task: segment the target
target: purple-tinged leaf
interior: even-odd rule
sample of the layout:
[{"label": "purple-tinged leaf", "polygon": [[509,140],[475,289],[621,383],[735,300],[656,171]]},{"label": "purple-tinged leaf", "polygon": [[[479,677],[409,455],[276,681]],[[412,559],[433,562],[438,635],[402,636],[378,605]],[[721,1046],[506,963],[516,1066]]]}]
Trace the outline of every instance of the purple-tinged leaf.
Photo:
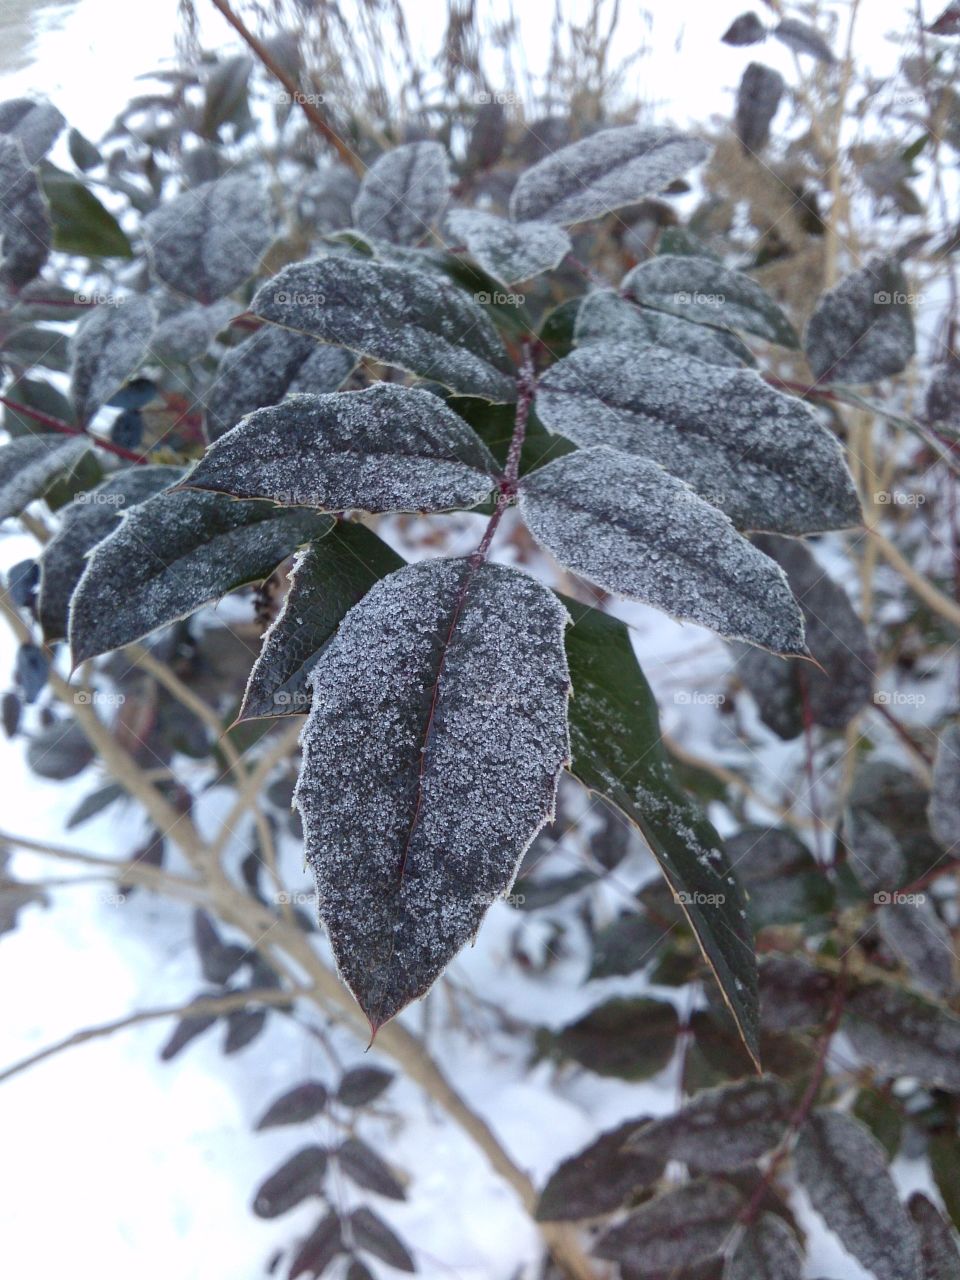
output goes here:
[{"label": "purple-tinged leaf", "polygon": [[337,1101],[348,1107],[356,1108],[365,1106],[374,1101],[387,1089],[394,1078],[393,1073],[382,1068],[362,1065],[349,1069],[341,1079],[336,1095]]},{"label": "purple-tinged leaf", "polygon": [[960,1017],[920,997],[886,984],[877,984],[859,989],[848,997],[845,1008],[843,1027],[857,1054],[882,1075],[892,1078],[902,1075],[914,1077],[926,1085],[960,1093]]},{"label": "purple-tinged leaf", "polygon": [[655,1075],[669,1063],[674,1053],[679,1026],[676,1011],[672,1005],[662,1001],[643,998],[614,998],[594,1008],[577,1020],[558,1031],[541,1037],[544,1046],[560,1057],[570,1059],[598,1074],[628,1080],[643,1080]]},{"label": "purple-tinged leaf", "polygon": [[941,733],[933,770],[932,786],[928,809],[928,816],[932,835],[945,850],[955,851],[960,840],[960,724],[952,723]]},{"label": "purple-tinged leaf", "polygon": [[594,1250],[597,1256],[637,1270],[644,1274],[670,1274],[683,1267],[693,1267],[708,1262],[720,1252],[731,1231],[743,1200],[737,1190],[729,1184],[710,1180],[697,1180],[666,1191],[643,1204],[601,1237]]},{"label": "purple-tinged leaf", "polygon": [[627,1122],[602,1134],[585,1149],[566,1159],[556,1168],[543,1190],[535,1214],[537,1221],[567,1221],[591,1218],[612,1212],[628,1202],[635,1192],[656,1182],[663,1171],[665,1160],[659,1154],[633,1151],[627,1148],[627,1140],[645,1125],[645,1120]]},{"label": "purple-tinged leaf", "polygon": [[319,1277],[325,1273],[330,1264],[344,1250],[340,1218],[332,1212],[325,1215],[302,1243],[291,1261],[286,1280],[296,1280],[305,1275]]},{"label": "purple-tinged leaf", "polygon": [[771,1213],[764,1213],[745,1230],[733,1253],[727,1260],[722,1280],[803,1280],[803,1254],[796,1237],[781,1217]]},{"label": "purple-tinged leaf", "polygon": [[393,1268],[410,1274],[416,1271],[414,1260],[404,1244],[387,1224],[375,1212],[364,1206],[352,1211],[349,1220],[353,1237],[357,1247],[373,1254]]},{"label": "purple-tinged leaf", "polygon": [[922,1280],[960,1280],[960,1255],[953,1232],[936,1207],[926,1196],[919,1192],[913,1192],[907,1204],[908,1211],[914,1223],[921,1252],[922,1270]]},{"label": "purple-tinged leaf", "polygon": [[320,1195],[323,1191],[328,1159],[326,1151],[317,1145],[309,1145],[296,1152],[262,1183],[255,1195],[252,1208],[255,1215],[261,1218],[270,1219],[279,1216],[300,1204],[307,1198]]},{"label": "purple-tinged leaf", "polygon": [[406,1194],[403,1185],[385,1162],[363,1140],[353,1137],[343,1142],[336,1152],[336,1158],[343,1173],[359,1186],[390,1199],[405,1200]]},{"label": "purple-tinged leaf", "polygon": [[770,31],[774,37],[795,53],[808,55],[823,63],[832,64],[836,61],[832,51],[826,41],[815,28],[797,18],[785,17]]},{"label": "purple-tinged leaf", "polygon": [[327,1088],[321,1081],[306,1081],[276,1099],[258,1121],[254,1128],[258,1131],[283,1125],[303,1123],[325,1112],[330,1097]]},{"label": "purple-tinged leaf", "polygon": [[753,11],[747,11],[737,17],[731,24],[721,38],[723,42],[733,46],[746,46],[758,43],[765,39],[768,31],[759,17]]},{"label": "purple-tinged leaf", "polygon": [[35,165],[46,155],[67,123],[60,111],[48,101],[17,97],[0,103],[0,133],[14,140],[20,144],[28,164]]}]

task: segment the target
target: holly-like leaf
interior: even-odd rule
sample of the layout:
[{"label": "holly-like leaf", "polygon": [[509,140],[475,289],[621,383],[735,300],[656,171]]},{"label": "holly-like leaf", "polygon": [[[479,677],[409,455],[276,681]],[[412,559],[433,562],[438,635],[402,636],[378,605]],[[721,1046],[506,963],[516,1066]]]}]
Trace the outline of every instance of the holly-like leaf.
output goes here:
[{"label": "holly-like leaf", "polygon": [[772,30],[771,34],[795,53],[808,55],[823,63],[833,64],[836,60],[828,44],[816,29],[796,18],[786,16]]},{"label": "holly-like leaf", "polygon": [[536,397],[537,413],[543,425],[585,447],[604,446],[653,460],[690,485],[704,500],[719,508],[741,529],[771,529],[796,534],[860,524],[862,516],[856,490],[837,441],[802,401],[772,389],[752,370],[727,368],[659,347],[637,348],[631,341],[581,347],[551,367],[540,380]]},{"label": "holly-like leaf", "polygon": [[668,1065],[674,1053],[679,1026],[676,1010],[667,1002],[643,998],[614,998],[594,1008],[574,1022],[541,1039],[557,1056],[570,1059],[599,1074],[627,1080],[644,1080],[656,1074]]},{"label": "holly-like leaf", "polygon": [[849,1116],[835,1111],[815,1110],[802,1128],[794,1155],[796,1173],[816,1210],[853,1256],[879,1280],[920,1280],[920,1259],[912,1224],[898,1198],[884,1150],[865,1127]]},{"label": "holly-like leaf", "polygon": [[39,162],[50,149],[67,123],[60,111],[48,101],[17,97],[0,103],[0,133],[19,143],[28,164],[33,165]]},{"label": "holly-like leaf", "polygon": [[781,570],[738,534],[726,516],[699,498],[691,488],[653,462],[605,448],[589,448],[561,458],[526,476],[520,487],[520,508],[533,536],[565,566],[602,589],[639,600],[721,633],[784,654],[804,653],[802,617]]},{"label": "holly-like leaf", "polygon": [[368,1207],[363,1206],[351,1212],[349,1220],[355,1242],[357,1247],[373,1254],[393,1268],[406,1273],[412,1273],[416,1271],[414,1260],[404,1244],[388,1225]]},{"label": "holly-like leaf", "polygon": [[712,258],[681,254],[677,255],[659,254],[633,268],[623,279],[621,287],[623,293],[637,302],[699,324],[715,326],[727,330],[741,330],[790,348],[799,347],[797,334],[779,306],[750,276],[726,267]]},{"label": "holly-like leaf", "polygon": [[70,599],[86,565],[86,554],[115,528],[123,511],[153,496],[182,477],[182,469],[163,466],[137,466],[115,473],[94,489],[78,494],[64,510],[61,528],[46,545],[40,557],[40,581],[37,613],[47,642],[66,637]]},{"label": "holly-like leaf", "polygon": [[234,501],[215,494],[183,491],[159,494],[126,511],[119,527],[95,547],[73,596],[68,629],[74,664],[137,640],[159,627],[184,617],[239,586],[266,579],[278,563],[303,544],[321,536],[332,527],[331,518],[303,510],[278,512],[267,503]]},{"label": "holly-like leaf", "polygon": [[327,1152],[314,1144],[299,1150],[264,1181],[255,1194],[252,1211],[260,1218],[271,1219],[287,1212],[309,1197],[320,1195],[323,1190],[327,1164]]},{"label": "holly-like leaf", "polygon": [[905,1075],[915,1077],[924,1084],[954,1092],[960,1091],[960,1018],[940,1007],[896,987],[878,984],[861,988],[850,995],[846,1003],[843,1027],[857,1053],[878,1072],[890,1077]]},{"label": "holly-like leaf", "polygon": [[312,337],[267,324],[227,352],[222,359],[213,384],[204,399],[206,437],[213,442],[237,424],[243,417],[257,409],[278,403],[287,392],[321,394],[336,390],[349,374],[355,363],[355,357],[343,349],[319,343]]},{"label": "holly-like leaf", "polygon": [[261,182],[249,174],[237,173],[191,188],[153,211],[143,224],[154,275],[170,287],[207,305],[232,292],[255,273],[271,238],[268,196]]},{"label": "holly-like leaf", "polygon": [[803,1254],[794,1234],[781,1217],[771,1213],[764,1213],[745,1230],[732,1255],[728,1258],[723,1274],[724,1280],[803,1280]]},{"label": "holly-like leaf", "polygon": [[933,772],[932,785],[928,811],[931,833],[944,849],[954,851],[960,835],[960,724],[955,723],[948,726],[940,736]]},{"label": "holly-like leaf", "polygon": [[343,257],[330,257],[287,267],[257,292],[250,309],[265,320],[334,343],[437,382],[459,393],[505,403],[516,398],[515,378],[502,342],[481,306],[450,282],[396,264]]},{"label": "holly-like leaf", "polygon": [[735,131],[744,151],[749,154],[761,151],[769,139],[770,126],[780,104],[785,88],[783,77],[775,70],[759,63],[750,63],[744,71],[738,89],[736,105]]},{"label": "holly-like leaf", "polygon": [[655,698],[635,658],[626,626],[613,618],[570,602],[576,620],[564,637],[575,695],[570,706],[572,773],[586,786],[604,796],[638,826],[654,854],[715,975],[738,1028],[753,1057],[757,1058],[758,1008],[756,964],[744,901],[717,833],[676,786],[662,742]]},{"label": "holly-like leaf", "polygon": [[804,347],[810,365],[819,382],[866,383],[902,372],[914,354],[915,336],[909,287],[901,265],[896,260],[874,257],[865,266],[848,275],[820,298],[804,333]]},{"label": "holly-like leaf", "polygon": [[584,298],[577,311],[575,326],[575,340],[578,347],[593,344],[629,344],[639,347],[657,346],[696,357],[708,363],[734,368],[755,363],[750,351],[737,336],[722,329],[697,323],[668,313],[641,306],[611,290],[595,290]]},{"label": "holly-like leaf", "polygon": [[190,488],[225,493],[242,498],[264,498],[284,506],[306,506],[325,511],[356,509],[377,513],[392,511],[427,512],[476,506],[488,499],[496,484],[497,463],[471,427],[431,392],[379,382],[361,392],[290,396],[278,405],[256,410],[214,443],[184,483]]},{"label": "holly-like leaf", "polygon": [[517,222],[537,220],[563,225],[599,218],[625,205],[662,192],[687,170],[705,160],[709,150],[701,140],[671,131],[630,125],[600,131],[555,151],[520,175],[510,197],[510,216]]},{"label": "holly-like leaf", "polygon": [[430,987],[455,954],[474,936],[489,905],[509,889],[524,851],[552,813],[558,776],[569,755],[566,709],[569,682],[562,643],[567,613],[546,588],[515,569],[463,560],[434,560],[411,565],[383,579],[346,615],[312,674],[313,704],[302,739],[304,762],[294,799],[304,821],[306,853],[317,877],[320,916],[329,932],[340,971],[375,1029]]},{"label": "holly-like leaf", "polygon": [[18,437],[0,448],[0,520],[20,514],[30,502],[42,497],[59,477],[74,470],[89,448],[89,443],[86,439],[56,435]]},{"label": "holly-like leaf", "polygon": [[381,156],[364,174],[353,207],[354,223],[362,232],[384,238],[396,244],[411,245],[421,241],[436,223],[446,205],[452,180],[447,155],[442,145],[436,142],[422,141],[399,146]]},{"label": "holly-like leaf", "polygon": [[49,254],[52,236],[49,213],[34,170],[28,165],[19,142],[12,138],[0,136],[0,191],[4,192],[0,210],[0,283],[18,289],[28,283],[39,273]]},{"label": "holly-like leaf", "polygon": [[666,1191],[643,1204],[601,1237],[594,1249],[597,1256],[636,1270],[645,1275],[673,1274],[680,1268],[697,1266],[708,1261],[719,1253],[729,1235],[742,1202],[739,1192],[729,1184],[711,1180],[696,1180]]},{"label": "holly-like leaf", "polygon": [[277,1098],[260,1118],[255,1127],[258,1131],[283,1125],[303,1123],[323,1113],[327,1106],[329,1098],[327,1087],[321,1081],[306,1081]]},{"label": "holly-like leaf", "polygon": [[447,215],[446,224],[455,243],[464,245],[480,267],[496,280],[508,286],[531,278],[557,267],[572,248],[569,236],[562,228],[547,222],[513,222],[479,210],[457,209]]},{"label": "holly-like leaf", "polygon": [[277,617],[264,636],[261,652],[251,671],[238,720],[308,712],[312,696],[308,682],[311,671],[348,610],[358,603],[377,580],[403,567],[404,561],[371,531],[358,524],[340,523],[323,540],[311,544],[296,558],[287,595]]},{"label": "holly-like leaf", "polygon": [[644,1121],[630,1121],[604,1133],[586,1148],[563,1161],[550,1177],[540,1197],[535,1216],[538,1221],[566,1221],[590,1218],[612,1212],[627,1202],[634,1192],[657,1181],[665,1166],[665,1158],[656,1154],[640,1153],[626,1148],[627,1140],[643,1126]]},{"label": "holly-like leaf", "polygon": [[923,1280],[960,1280],[960,1256],[953,1233],[934,1204],[920,1192],[914,1192],[908,1201],[907,1207],[916,1229],[921,1252]]},{"label": "holly-like leaf", "polygon": [[106,304],[94,307],[77,327],[71,343],[71,393],[78,421],[86,424],[139,366],[147,353],[155,322],[153,306],[148,297],[136,295],[114,305]]}]

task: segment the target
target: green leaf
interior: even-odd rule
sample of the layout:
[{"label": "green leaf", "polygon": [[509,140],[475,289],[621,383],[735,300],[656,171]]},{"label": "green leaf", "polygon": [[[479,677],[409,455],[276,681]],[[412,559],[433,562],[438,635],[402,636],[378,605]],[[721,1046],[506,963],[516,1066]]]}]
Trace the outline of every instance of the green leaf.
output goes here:
[{"label": "green leaf", "polygon": [[665,1068],[673,1057],[679,1025],[675,1006],[663,1001],[643,998],[615,998],[595,1007],[576,1021],[558,1031],[540,1035],[540,1046],[560,1057],[570,1059],[598,1074],[633,1081],[647,1079]]},{"label": "green leaf", "polygon": [[403,567],[404,561],[371,531],[358,524],[341,523],[321,541],[309,545],[296,559],[288,593],[278,616],[264,636],[262,650],[251,672],[238,719],[307,713],[312,697],[308,682],[311,671],[348,610],[359,602],[376,581]]},{"label": "green leaf", "polygon": [[48,435],[19,437],[0,447],[0,520],[20,514],[31,501],[43,497],[53,482],[63,474],[72,472],[89,449],[89,443],[85,438]]},{"label": "green leaf", "polygon": [[159,627],[179,619],[241,585],[265,580],[280,562],[302,545],[332,528],[331,518],[303,510],[278,511],[267,503],[236,501],[212,494],[182,491],[158,494],[126,512],[120,526],[94,549],[72,599],[69,634],[74,665],[101,653],[132,643]]},{"label": "green leaf", "polygon": [[644,835],[695,934],[751,1054],[757,1058],[758,1008],[756,964],[744,901],[718,835],[675,786],[662,743],[656,701],[635,658],[626,625],[591,609],[569,602],[575,624],[567,630],[565,641],[574,693],[570,706],[572,760],[571,771],[588,787],[606,797],[629,817]]},{"label": "green leaf", "polygon": [[64,252],[91,257],[116,257],[129,258],[133,256],[132,246],[117,220],[84,183],[50,165],[43,165],[40,171],[41,184],[49,207],[53,231],[53,247]]}]

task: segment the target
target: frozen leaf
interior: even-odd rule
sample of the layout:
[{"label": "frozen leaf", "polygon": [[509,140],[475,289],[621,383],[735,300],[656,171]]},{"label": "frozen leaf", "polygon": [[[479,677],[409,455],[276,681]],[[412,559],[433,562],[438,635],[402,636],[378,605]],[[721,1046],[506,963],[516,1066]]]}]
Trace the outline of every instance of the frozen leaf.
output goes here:
[{"label": "frozen leaf", "polygon": [[851,808],[844,818],[844,841],[847,848],[850,869],[860,885],[869,892],[879,891],[887,897],[905,881],[906,865],[898,839],[887,827],[862,808]]},{"label": "frozen leaf", "polygon": [[715,976],[745,1044],[756,1060],[758,1020],[756,963],[744,900],[718,835],[675,784],[660,734],[657,704],[634,655],[626,625],[597,611],[577,604],[575,624],[566,632],[566,648],[575,695],[570,704],[572,772],[588,788],[604,796],[638,826],[662,869],[674,899],[686,917]]},{"label": "frozen leaf", "polygon": [[326,1087],[321,1081],[306,1081],[277,1098],[260,1118],[255,1127],[258,1131],[283,1125],[303,1123],[316,1117],[324,1112],[328,1103],[328,1092]]},{"label": "frozen leaf", "polygon": [[338,1149],[336,1155],[343,1173],[359,1186],[390,1199],[405,1200],[406,1194],[402,1184],[385,1162],[363,1140],[353,1137],[346,1140]]},{"label": "frozen leaf", "polygon": [[318,1277],[326,1273],[329,1266],[343,1250],[341,1221],[336,1213],[330,1212],[325,1214],[318,1224],[302,1243],[292,1259],[287,1274],[287,1280],[299,1280],[300,1276],[308,1275]]},{"label": "frozen leaf", "polygon": [[250,309],[265,320],[334,343],[437,382],[458,393],[501,402],[516,399],[515,378],[501,340],[481,306],[453,284],[401,265],[344,257],[328,257],[287,267],[257,292]]},{"label": "frozen leaf", "polygon": [[920,1280],[919,1255],[911,1224],[888,1171],[886,1152],[863,1125],[846,1115],[833,1111],[815,1110],[802,1128],[794,1155],[797,1176],[818,1213],[841,1240],[846,1249],[879,1280]]},{"label": "frozen leaf", "polygon": [[767,31],[759,17],[753,11],[747,11],[740,15],[734,20],[721,38],[723,42],[733,46],[746,46],[760,42],[766,37]]},{"label": "frozen leaf", "polygon": [[750,826],[725,839],[727,852],[749,894],[748,911],[756,929],[783,924],[804,923],[815,917],[828,915],[835,902],[832,887],[804,843],[790,829],[754,827]]},{"label": "frozen leaf", "polygon": [[181,491],[160,493],[125,512],[121,524],[93,550],[73,596],[68,627],[74,666],[95,655],[132,643],[161,626],[184,617],[239,586],[264,580],[282,560],[304,543],[320,536],[333,525],[330,518],[303,510],[278,512],[268,503],[235,501],[215,494]]},{"label": "frozen leaf", "polygon": [[558,774],[569,757],[566,708],[569,682],[562,643],[567,612],[546,588],[515,569],[458,559],[423,561],[385,577],[346,615],[312,674],[313,704],[302,738],[304,761],[294,800],[304,820],[306,854],[316,874],[320,916],[328,929],[342,977],[358,999],[374,1029],[427,991],[455,954],[475,935],[490,904],[509,889],[525,849],[552,815]]},{"label": "frozen leaf", "polygon": [[809,55],[822,62],[831,64],[836,61],[828,44],[816,29],[796,18],[787,17],[782,19],[772,30],[771,34],[795,53]]},{"label": "frozen leaf", "polygon": [[557,267],[571,249],[570,237],[562,228],[547,222],[513,222],[479,210],[455,209],[447,215],[446,223],[455,244],[464,244],[472,257],[486,273],[507,286],[524,281]]},{"label": "frozen leaf", "polygon": [[55,481],[65,473],[72,472],[89,448],[89,442],[82,438],[48,435],[19,437],[0,447],[0,521],[19,514],[33,501],[44,496]]},{"label": "frozen leaf", "polygon": [[935,365],[931,372],[925,396],[925,417],[928,423],[943,433],[960,440],[960,361],[952,358]]},{"label": "frozen leaf", "polygon": [[264,498],[284,506],[306,506],[326,511],[362,510],[375,513],[394,511],[442,511],[475,506],[488,499],[496,485],[497,464],[471,427],[431,392],[381,382],[359,392],[290,396],[280,404],[256,410],[213,443],[184,483],[191,488],[226,493],[239,498]]},{"label": "frozen leaf", "polygon": [[729,369],[660,347],[639,348],[630,341],[582,347],[551,367],[541,378],[536,395],[537,414],[544,427],[585,447],[604,446],[654,461],[685,482],[707,502],[723,511],[739,529],[777,529],[794,534],[860,524],[862,516],[856,491],[838,443],[802,401],[772,389],[751,369]]},{"label": "frozen leaf", "polygon": [[772,1213],[765,1213],[748,1226],[732,1254],[728,1259],[723,1274],[724,1280],[803,1280],[803,1254],[795,1236],[783,1219]]},{"label": "frozen leaf", "polygon": [[596,290],[584,298],[577,312],[574,335],[578,346],[596,343],[627,344],[645,348],[655,346],[694,356],[708,363],[735,368],[754,363],[751,353],[737,336],[722,329],[707,326],[660,311],[643,307],[611,290]]},{"label": "frozen leaf", "polygon": [[742,1205],[741,1196],[735,1188],[719,1181],[697,1180],[666,1191],[643,1204],[601,1237],[594,1249],[597,1256],[637,1270],[643,1274],[673,1274],[678,1268],[698,1266],[719,1254],[733,1227],[735,1218]]},{"label": "frozen leaf", "polygon": [[188,363],[203,356],[217,334],[227,327],[237,310],[237,305],[226,298],[209,306],[198,304],[189,305],[168,316],[157,324],[150,343],[151,356],[162,363]]},{"label": "frozen leaf", "polygon": [[382,1068],[370,1066],[358,1066],[347,1071],[341,1079],[337,1092],[337,1100],[344,1105],[355,1108],[366,1106],[380,1096],[390,1084],[394,1078],[392,1073]]},{"label": "frozen leaf", "polygon": [[877,923],[880,935],[886,945],[900,959],[912,976],[916,986],[936,996],[949,996],[956,988],[955,956],[950,932],[928,896],[920,894],[896,899],[878,908]]},{"label": "frozen leaf", "polygon": [[563,1161],[552,1174],[541,1195],[535,1214],[537,1221],[569,1221],[595,1217],[612,1212],[628,1201],[635,1192],[656,1182],[663,1171],[665,1160],[661,1155],[641,1153],[627,1149],[627,1140],[643,1126],[644,1121],[630,1121],[604,1133],[586,1148]]},{"label": "frozen leaf", "polygon": [[666,934],[663,928],[645,915],[640,913],[632,913],[620,917],[599,931],[593,939],[593,955],[589,978],[596,979],[632,973],[650,963],[655,957],[659,946],[664,942]]},{"label": "frozen leaf", "polygon": [[675,1114],[648,1123],[629,1140],[628,1149],[641,1155],[660,1155],[665,1162],[670,1159],[680,1160],[702,1173],[727,1172],[755,1162],[782,1139],[790,1112],[790,1100],[784,1084],[771,1077],[700,1092]]},{"label": "frozen leaf", "polygon": [[287,1212],[309,1197],[322,1195],[327,1165],[327,1152],[315,1144],[300,1149],[265,1180],[256,1192],[253,1204],[253,1212],[260,1218],[271,1219]]},{"label": "frozen leaf", "polygon": [[0,133],[20,143],[28,165],[35,165],[46,155],[66,124],[62,113],[48,101],[18,98],[0,102]]},{"label": "frozen leaf", "polygon": [[69,253],[91,257],[110,256],[126,258],[134,257],[132,246],[117,220],[86,185],[71,175],[45,163],[38,173],[43,193],[48,204],[53,233],[53,248]]},{"label": "frozen leaf", "polygon": [[408,1273],[416,1272],[416,1268],[412,1257],[404,1244],[384,1221],[368,1207],[364,1206],[354,1210],[350,1215],[349,1220],[356,1247],[373,1254],[394,1269]]},{"label": "frozen leaf", "polygon": [[815,968],[800,958],[789,956],[767,956],[762,959],[759,969],[759,983],[761,1002],[761,1016],[764,1027],[777,1031],[788,1031],[824,1023],[828,1015],[833,997],[834,983],[830,975]]},{"label": "frozen leaf", "polygon": [[856,990],[847,1000],[843,1026],[856,1052],[879,1073],[891,1077],[903,1075],[915,1077],[926,1085],[960,1093],[960,1018],[935,1004],[891,986],[877,984]]},{"label": "frozen leaf", "polygon": [[907,366],[915,350],[914,325],[908,284],[901,265],[896,260],[874,257],[865,266],[848,275],[820,298],[805,331],[804,346],[809,363],[819,382],[864,383],[900,373]]},{"label": "frozen leaf", "polygon": [[307,682],[313,667],[347,611],[359,602],[376,581],[402,567],[405,562],[369,530],[358,524],[341,523],[329,534],[300,553],[295,562],[287,595],[277,617],[264,636],[261,652],[252,669],[238,720],[269,716],[307,713],[312,696]]},{"label": "frozen leaf", "polygon": [[553,152],[522,174],[511,192],[510,215],[517,222],[537,220],[564,225],[601,217],[621,207],[664,191],[670,184],[707,157],[709,149],[701,140],[672,131],[631,125],[602,130]]},{"label": "frozen leaf", "polygon": [[146,356],[155,323],[153,305],[144,295],[136,295],[115,304],[104,304],[93,308],[76,329],[71,344],[71,393],[78,420],[81,424],[86,424],[139,366]]},{"label": "frozen leaf", "polygon": [[908,1211],[915,1225],[921,1252],[923,1280],[960,1280],[960,1254],[952,1231],[934,1204],[920,1192],[914,1192],[910,1197],[907,1204]]},{"label": "frozen leaf", "polygon": [[263,326],[223,356],[213,384],[204,398],[206,435],[210,441],[217,440],[251,411],[278,403],[289,391],[320,394],[335,391],[349,374],[355,363],[355,357],[343,349],[319,343],[312,337],[268,324]]},{"label": "frozen leaf", "polygon": [[399,146],[379,157],[363,176],[353,207],[354,222],[361,231],[403,245],[415,244],[424,238],[436,223],[446,205],[452,179],[444,146],[436,142],[422,141]]},{"label": "frozen leaf", "polygon": [[543,1039],[558,1056],[570,1059],[598,1074],[628,1080],[644,1080],[663,1070],[671,1060],[675,1049],[679,1026],[676,1011],[672,1005],[663,1001],[641,998],[615,998],[595,1007],[576,1021]]},{"label": "frozen leaf", "polygon": [[47,260],[51,245],[52,233],[48,209],[35,173],[26,162],[21,146],[15,139],[0,136],[0,192],[4,193],[0,207],[0,283],[18,289],[32,280]]},{"label": "frozen leaf", "polygon": [[784,654],[804,653],[802,617],[781,570],[739,535],[723,514],[700,499],[689,486],[646,458],[632,457],[607,448],[591,448],[560,458],[524,478],[520,492],[520,509],[533,535],[563,564],[601,589],[644,601],[679,618]]},{"label": "frozen leaf", "polygon": [[183,469],[164,466],[136,466],[116,473],[94,489],[81,493],[65,508],[60,529],[46,545],[41,556],[41,573],[38,604],[38,617],[47,642],[66,637],[70,599],[85,567],[87,553],[115,528],[124,510],[151,497],[181,478]]},{"label": "frozen leaf", "polygon": [[771,123],[778,109],[785,87],[784,80],[778,72],[762,64],[750,63],[744,71],[738,89],[736,105],[735,131],[744,151],[749,154],[761,151],[768,141]]},{"label": "frozen leaf", "polygon": [[623,279],[621,289],[626,296],[642,304],[699,324],[716,326],[728,330],[742,330],[791,349],[800,345],[796,333],[782,310],[752,277],[724,266],[712,258],[681,254],[659,254],[633,268]]},{"label": "frozen leaf", "polygon": [[934,837],[943,848],[949,851],[955,850],[960,839],[960,724],[955,723],[948,726],[940,736],[933,772],[932,787],[928,809],[930,828]]},{"label": "frozen leaf", "polygon": [[232,292],[255,273],[271,238],[268,195],[261,182],[250,174],[236,173],[189,189],[151,212],[143,224],[154,274],[169,287],[208,305]]}]

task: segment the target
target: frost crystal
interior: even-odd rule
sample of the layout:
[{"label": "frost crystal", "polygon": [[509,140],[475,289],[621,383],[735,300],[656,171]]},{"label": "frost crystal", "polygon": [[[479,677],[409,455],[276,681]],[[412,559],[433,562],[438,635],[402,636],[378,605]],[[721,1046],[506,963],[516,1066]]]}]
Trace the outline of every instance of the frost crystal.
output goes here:
[{"label": "frost crystal", "polygon": [[313,706],[302,737],[304,761],[294,800],[304,820],[306,853],[317,877],[320,916],[329,932],[341,973],[375,1029],[428,989],[455,954],[474,936],[489,905],[510,886],[524,851],[552,814],[558,775],[569,756],[566,711],[569,681],[562,640],[567,612],[548,589],[515,569],[459,559],[418,562],[382,579],[346,617],[312,674]]},{"label": "frost crystal", "polygon": [[79,423],[86,424],[143,361],[154,329],[155,317],[152,303],[145,296],[135,295],[116,305],[100,305],[93,309],[78,326],[71,341],[71,392]]},{"label": "frost crystal", "polygon": [[650,129],[631,125],[601,131],[552,153],[519,176],[510,198],[510,215],[516,221],[539,220],[564,225],[600,217],[620,207],[661,192],[688,169],[704,160],[709,152],[703,141],[668,130]]},{"label": "frost crystal", "polygon": [[15,139],[0,136],[0,248],[0,283],[18,288],[32,280],[38,273],[48,257],[52,235],[48,210],[34,171],[26,163],[22,147]]},{"label": "frost crystal", "polygon": [[445,150],[438,142],[422,141],[400,146],[382,155],[365,173],[353,206],[353,220],[360,230],[401,245],[414,244],[426,236],[441,214],[446,204],[452,179]]},{"label": "frost crystal", "polygon": [[179,292],[208,304],[228,294],[255,273],[271,237],[268,196],[261,182],[248,174],[235,174],[192,188],[153,211],[145,221],[144,230],[155,276]]},{"label": "frost crystal", "polygon": [[575,343],[580,346],[598,343],[616,344],[626,342],[641,347],[657,346],[694,356],[705,362],[735,368],[754,363],[752,354],[734,334],[646,307],[622,297],[612,290],[598,290],[587,295],[579,307],[575,324]]},{"label": "frost crystal", "polygon": [[563,229],[548,222],[526,222],[514,223],[489,213],[475,210],[455,209],[448,214],[446,222],[454,242],[465,244],[470,254],[486,273],[506,285],[522,282],[556,267],[571,250],[570,238]]},{"label": "frost crystal", "polygon": [[290,396],[279,405],[256,410],[213,444],[186,482],[190,487],[227,493],[237,497],[265,498],[286,506],[307,506],[327,511],[440,511],[477,505],[490,495],[497,471],[495,460],[469,425],[432,393],[380,382],[361,392]]},{"label": "frost crystal", "polygon": [[71,471],[90,447],[86,439],[66,438],[60,435],[44,435],[19,437],[0,447],[0,520],[19,514],[34,499],[42,497],[52,482],[66,471]]},{"label": "frost crystal", "polygon": [[477,302],[450,283],[403,266],[344,257],[327,257],[287,267],[257,292],[250,309],[267,321],[332,342],[440,383],[459,393],[501,402],[516,399],[515,379],[506,351],[492,323]]},{"label": "frost crystal", "polygon": [[658,347],[641,348],[628,341],[611,345],[596,344],[579,349],[550,368],[541,379],[536,398],[538,416],[547,428],[584,446],[604,446],[652,459],[691,485],[702,498],[727,514],[738,528],[769,529],[796,534],[857,524],[862,518],[855,488],[838,443],[803,402],[772,389],[752,370],[726,368]]},{"label": "frost crystal", "polygon": [[808,323],[804,338],[804,345],[810,365],[818,380],[843,383],[866,383],[902,372],[915,352],[914,325],[906,278],[898,262],[877,257],[846,277],[834,288],[822,295]]},{"label": "frost crystal", "polygon": [[632,597],[721,633],[784,654],[804,653],[802,617],[781,570],[737,533],[727,518],[701,500],[692,489],[654,463],[601,447],[567,455],[530,474],[521,484],[520,507],[533,535],[564,565],[605,590]]}]

